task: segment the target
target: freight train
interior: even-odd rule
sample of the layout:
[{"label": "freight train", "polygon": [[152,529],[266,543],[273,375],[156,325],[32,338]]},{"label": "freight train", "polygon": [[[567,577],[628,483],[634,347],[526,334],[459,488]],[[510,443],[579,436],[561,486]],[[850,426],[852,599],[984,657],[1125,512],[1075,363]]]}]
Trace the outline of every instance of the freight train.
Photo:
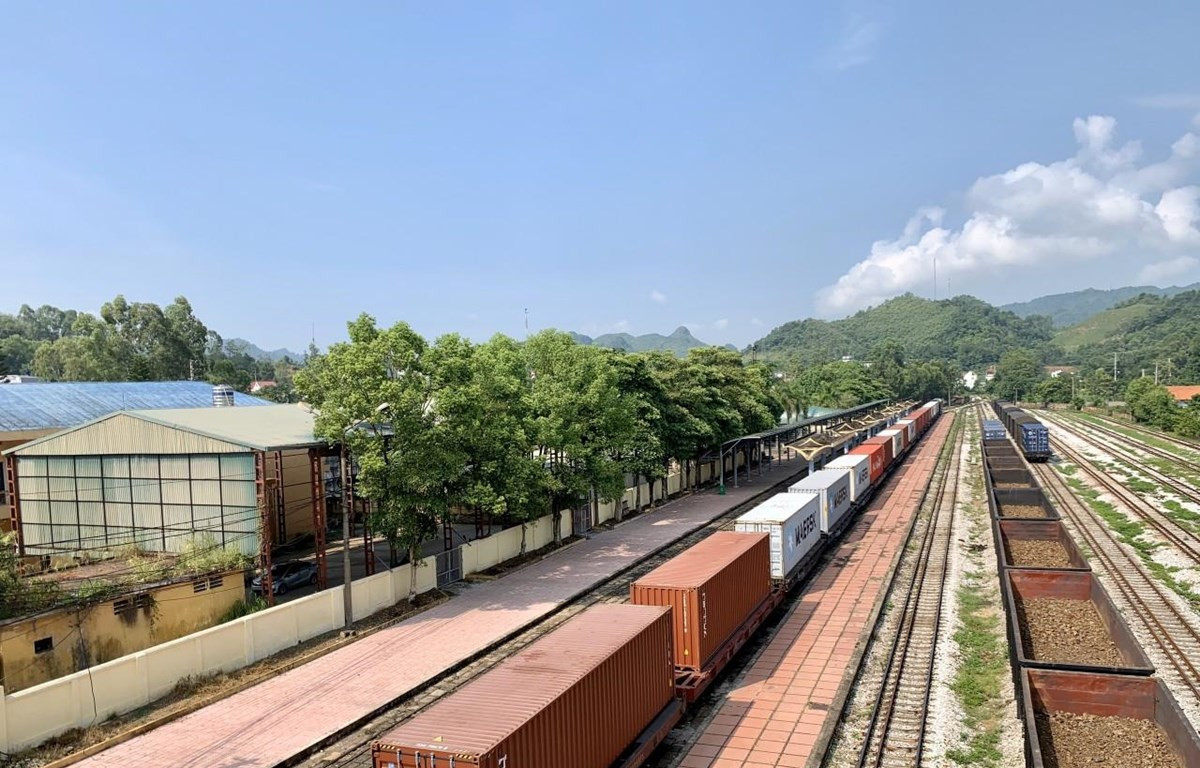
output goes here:
[{"label": "freight train", "polygon": [[[632,768],[644,762],[693,703],[810,570],[821,553],[834,544],[884,480],[942,413],[942,401],[934,400],[887,425],[880,420],[848,442],[857,446],[736,518],[733,531],[719,531],[632,583],[630,604],[600,604],[589,609],[373,742],[373,768]],[[891,427],[872,435],[879,426]]]},{"label": "freight train", "polygon": [[1052,454],[1048,429],[1039,420],[1012,404],[998,399],[991,404],[1006,429],[1020,448],[1025,458],[1032,462],[1044,462],[1049,460]]}]

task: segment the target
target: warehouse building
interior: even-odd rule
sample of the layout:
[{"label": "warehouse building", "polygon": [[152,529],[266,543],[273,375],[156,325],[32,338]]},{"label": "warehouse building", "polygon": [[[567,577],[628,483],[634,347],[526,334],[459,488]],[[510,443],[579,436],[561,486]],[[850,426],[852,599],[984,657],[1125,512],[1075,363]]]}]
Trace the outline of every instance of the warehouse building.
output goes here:
[{"label": "warehouse building", "polygon": [[[332,449],[314,435],[314,414],[301,405],[268,405],[249,408],[234,407],[120,411],[3,452],[14,492],[9,495],[9,514],[22,556],[92,559],[131,545],[148,552],[179,552],[198,536],[249,555],[266,554],[271,546],[311,534],[316,540],[319,560],[324,556],[324,458]],[[319,562],[323,582],[325,563]]]},{"label": "warehouse building", "polygon": [[[30,381],[30,377],[4,377],[4,383],[0,384],[0,452],[10,449],[51,434],[81,425],[116,411],[131,410],[189,408],[211,408],[213,404],[213,386],[201,381],[134,382],[53,382]],[[269,401],[234,392],[232,405],[240,407],[270,405]],[[0,471],[0,506],[7,505],[7,474]],[[8,517],[0,514],[0,533],[8,529]]]}]

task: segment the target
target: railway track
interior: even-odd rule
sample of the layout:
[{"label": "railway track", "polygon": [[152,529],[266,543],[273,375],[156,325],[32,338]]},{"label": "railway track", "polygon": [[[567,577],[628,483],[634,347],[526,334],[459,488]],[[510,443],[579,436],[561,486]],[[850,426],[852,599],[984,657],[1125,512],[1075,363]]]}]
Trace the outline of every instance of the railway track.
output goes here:
[{"label": "railway track", "polygon": [[896,633],[888,650],[880,687],[871,706],[872,710],[855,764],[859,768],[909,768],[922,764],[928,708],[941,620],[945,581],[949,560],[957,497],[959,457],[966,432],[959,423],[952,449],[941,458],[937,489],[919,537],[920,544],[911,576],[906,581],[903,602],[895,605],[899,610]]},{"label": "railway track", "polygon": [[[1200,454],[1200,441],[1181,437],[1158,429],[1139,424],[1132,423],[1093,413],[1086,414],[1093,419],[1103,422],[1113,427],[1118,427],[1141,433],[1148,437],[1172,444],[1196,454]],[[1127,435],[1121,436],[1128,439]]]},{"label": "railway track", "polygon": [[[377,738],[488,670],[595,604],[628,602],[631,583],[718,530],[732,530],[734,519],[769,491],[743,504],[591,591],[563,609],[482,657],[430,686],[315,754],[287,764],[309,768],[369,768],[371,761],[370,745]],[[733,674],[746,662],[744,653],[741,660],[731,663],[728,668]],[[884,497],[892,491],[893,486],[889,485],[880,490]],[[769,620],[768,627],[775,621]]]},{"label": "railway track", "polygon": [[[1047,419],[1047,413],[1043,412],[1038,415],[1052,423],[1104,448],[1107,452],[1121,455],[1139,465],[1139,469],[1154,477],[1159,481],[1173,488],[1176,492],[1200,502],[1200,490],[1195,486],[1168,476],[1156,468],[1144,466],[1138,457],[1132,456],[1125,446],[1131,444],[1135,450],[1167,461],[1200,474],[1200,464],[1165,450],[1137,440],[1119,432],[1087,422],[1055,416]],[[1094,434],[1116,441],[1115,447],[1107,444],[1100,444]]]},{"label": "railway track", "polygon": [[1105,576],[1116,589],[1129,609],[1128,615],[1140,623],[1171,668],[1157,671],[1171,682],[1176,696],[1189,691],[1193,701],[1200,705],[1200,633],[1194,618],[1179,608],[1176,596],[1146,569],[1140,558],[1121,545],[1112,531],[1071,490],[1052,467],[1034,464],[1033,468],[1041,483],[1090,549],[1093,557],[1102,565]]},{"label": "railway track", "polygon": [[[1058,439],[1052,438],[1052,445],[1057,453],[1070,461],[1113,496],[1122,502],[1130,511],[1193,562],[1200,566],[1200,537],[1193,531],[1167,516],[1154,504],[1126,488],[1107,474],[1095,468],[1085,456]],[[1106,452],[1115,453],[1111,446],[1099,444],[1085,436],[1080,436],[1087,442]],[[1050,422],[1060,427],[1059,421]],[[1139,472],[1144,468],[1139,464]],[[1199,503],[1200,497],[1194,497]]]},{"label": "railway track", "polygon": [[[598,587],[547,619],[498,647],[494,651],[451,674],[316,753],[284,764],[304,768],[371,768],[371,743],[377,738],[459,688],[593,605],[600,603],[628,603],[631,583],[704,538],[719,530],[731,530],[735,518],[758,500],[759,496],[720,517],[629,570]],[[765,623],[759,637],[752,640],[738,657],[727,666],[724,677],[734,679],[753,659],[756,650],[768,641],[774,628],[800,590],[796,589],[776,614]],[[677,743],[669,736],[653,760],[652,765],[667,765],[691,744]],[[871,502],[887,499],[896,487],[890,478]],[[689,712],[689,718],[703,718],[711,705],[702,701]],[[813,570],[818,570],[828,557],[827,552]]]}]

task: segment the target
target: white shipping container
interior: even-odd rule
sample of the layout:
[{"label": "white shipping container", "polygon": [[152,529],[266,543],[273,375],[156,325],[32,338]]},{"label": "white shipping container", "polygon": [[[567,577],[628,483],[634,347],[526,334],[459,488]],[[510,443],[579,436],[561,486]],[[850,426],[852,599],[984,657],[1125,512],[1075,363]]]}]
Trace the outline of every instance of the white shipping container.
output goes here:
[{"label": "white shipping container", "polygon": [[915,420],[908,419],[904,419],[897,422],[897,428],[903,426],[908,432],[907,442],[910,446],[915,442],[917,434],[916,431],[916,424]]},{"label": "white shipping container", "polygon": [[783,580],[816,546],[820,538],[820,525],[821,511],[819,498],[815,495],[780,493],[761,503],[735,520],[735,532],[768,533],[769,537],[771,578]]},{"label": "white shipping container", "polygon": [[850,472],[846,469],[824,469],[815,472],[789,487],[789,493],[811,494],[819,496],[821,505],[821,532],[828,533],[835,527],[851,506],[850,485]]},{"label": "white shipping container", "polygon": [[870,488],[870,457],[866,455],[851,454],[838,457],[825,466],[830,469],[846,469],[850,471],[851,489],[851,498],[854,503],[858,503],[867,493]]},{"label": "white shipping container", "polygon": [[892,438],[893,442],[893,457],[898,458],[902,453],[904,446],[904,435],[900,429],[890,429],[879,432],[880,436],[887,436]]}]

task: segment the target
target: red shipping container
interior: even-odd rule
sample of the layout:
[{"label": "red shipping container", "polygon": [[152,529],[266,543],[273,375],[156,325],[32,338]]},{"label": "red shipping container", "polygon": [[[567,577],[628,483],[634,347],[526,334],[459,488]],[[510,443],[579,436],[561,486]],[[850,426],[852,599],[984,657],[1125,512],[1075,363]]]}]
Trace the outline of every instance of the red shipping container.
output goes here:
[{"label": "red shipping container", "polygon": [[462,768],[608,768],[674,699],[675,679],[671,647],[671,610],[662,607],[603,604],[593,607],[372,743],[373,768],[426,768],[456,765]]},{"label": "red shipping container", "polygon": [[885,467],[891,465],[895,459],[895,442],[891,435],[877,435],[864,441],[863,445],[885,445]]},{"label": "red shipping container", "polygon": [[871,483],[873,486],[884,473],[888,464],[887,454],[891,447],[891,443],[889,439],[886,444],[867,441],[851,450],[849,454],[869,456],[870,463]]},{"label": "red shipping container", "polygon": [[770,591],[771,564],[768,534],[724,531],[715,533],[631,584],[631,602],[640,605],[670,606],[673,612],[674,650],[675,666],[701,671],[722,646],[768,596]]}]

